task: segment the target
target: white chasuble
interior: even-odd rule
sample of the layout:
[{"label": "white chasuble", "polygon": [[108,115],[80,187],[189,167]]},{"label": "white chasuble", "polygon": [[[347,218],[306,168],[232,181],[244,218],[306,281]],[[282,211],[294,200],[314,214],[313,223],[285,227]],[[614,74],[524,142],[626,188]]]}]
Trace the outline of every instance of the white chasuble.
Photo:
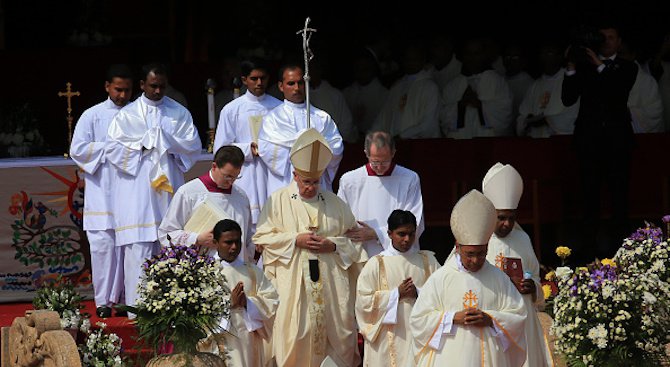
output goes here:
[{"label": "white chasuble", "polygon": [[[422,288],[410,316],[410,328],[414,339],[412,356],[417,366],[458,366],[519,367],[523,365],[526,357],[524,331],[526,312],[523,299],[507,275],[486,261],[479,271],[472,273],[462,268],[459,256],[452,256],[445,264],[433,274]],[[476,308],[490,315],[493,321],[493,326],[469,326],[453,324],[453,317],[455,313],[468,308]]]},{"label": "white chasuble", "polygon": [[[343,233],[356,225],[354,217],[347,205],[331,192],[319,190],[309,209],[299,195],[297,184],[293,183],[272,194],[263,208],[253,240],[257,244],[263,246],[263,266],[265,273],[278,291],[280,302],[274,324],[273,350],[278,366],[305,366],[318,367],[327,355],[341,366],[357,366],[357,335],[354,317],[354,301],[350,287],[349,270],[351,266],[366,261],[367,257],[360,244],[351,242]],[[328,253],[314,253],[295,246],[295,240],[298,234],[315,231],[317,235],[328,238],[336,244],[336,251]],[[318,280],[313,282],[310,276],[309,258],[318,260]]]},{"label": "white chasuble", "polygon": [[401,367],[408,366],[413,360],[411,355],[412,337],[409,328],[409,316],[416,299],[407,298],[399,299],[398,286],[406,279],[411,277],[415,286],[420,289],[432,273],[440,267],[432,252],[428,251],[410,251],[389,257],[386,251],[378,255],[370,258],[362,270],[358,278],[356,301],[356,317],[360,332],[365,340],[364,361],[363,366],[368,367],[380,366]]}]

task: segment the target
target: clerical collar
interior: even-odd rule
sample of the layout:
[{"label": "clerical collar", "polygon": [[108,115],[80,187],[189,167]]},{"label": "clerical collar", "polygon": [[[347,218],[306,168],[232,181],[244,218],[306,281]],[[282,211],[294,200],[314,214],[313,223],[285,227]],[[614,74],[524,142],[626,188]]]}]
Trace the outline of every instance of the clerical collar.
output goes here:
[{"label": "clerical collar", "polygon": [[225,189],[218,186],[214,180],[211,174],[211,170],[206,174],[204,174],[198,177],[205,186],[206,188],[209,192],[213,192],[227,194],[231,194],[232,192],[232,184],[229,189]]},{"label": "clerical collar", "polygon": [[109,96],[105,102],[109,107],[112,107],[118,110],[119,110],[124,106],[119,106],[114,103]]},{"label": "clerical collar", "polygon": [[259,102],[263,101],[266,97],[266,95],[265,93],[259,97],[259,96],[254,95],[251,91],[247,90],[245,94],[245,97],[251,101]]},{"label": "clerical collar", "polygon": [[141,98],[142,102],[150,106],[154,106],[154,107],[158,106],[162,104],[164,100],[164,97],[157,101],[154,101],[147,98],[143,92],[140,98]]},{"label": "clerical collar", "polygon": [[384,250],[382,251],[382,255],[385,256],[407,256],[412,255],[418,253],[419,249],[419,247],[414,244],[410,247],[410,249],[405,252],[402,252],[396,249],[392,244],[389,238],[389,243],[388,247]]},{"label": "clerical collar", "polygon": [[283,103],[292,108],[299,109],[304,109],[306,106],[305,102],[299,103],[295,103],[290,101],[286,99],[285,98]]},{"label": "clerical collar", "polygon": [[240,254],[231,262],[227,262],[226,260],[222,259],[221,260],[221,265],[224,267],[226,267],[233,266],[231,267],[240,266],[244,264],[243,258],[242,260],[241,251]]},{"label": "clerical collar", "polygon": [[366,167],[367,172],[368,176],[377,176],[382,177],[387,176],[391,176],[395,167],[395,162],[392,162],[390,166],[383,174],[379,175],[373,170],[369,163],[366,163],[365,167]]}]

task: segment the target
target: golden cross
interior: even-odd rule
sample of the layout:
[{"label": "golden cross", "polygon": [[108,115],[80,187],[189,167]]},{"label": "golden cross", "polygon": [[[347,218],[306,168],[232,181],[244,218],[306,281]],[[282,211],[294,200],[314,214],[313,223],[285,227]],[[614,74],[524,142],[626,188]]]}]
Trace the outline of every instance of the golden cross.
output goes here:
[{"label": "golden cross", "polygon": [[501,270],[503,270],[504,260],[505,262],[505,257],[503,253],[501,252],[495,256],[495,266],[499,268]]},{"label": "golden cross", "polygon": [[478,308],[478,299],[476,295],[477,294],[474,294],[472,290],[468,290],[470,291],[466,292],[463,298],[463,307],[467,309],[468,308]]},{"label": "golden cross", "polygon": [[67,109],[68,115],[71,115],[72,110],[71,105],[71,98],[74,96],[80,96],[80,92],[79,91],[73,92],[71,90],[71,83],[67,81],[66,86],[66,91],[64,92],[58,92],[58,96],[61,97],[66,97],[67,99]]}]

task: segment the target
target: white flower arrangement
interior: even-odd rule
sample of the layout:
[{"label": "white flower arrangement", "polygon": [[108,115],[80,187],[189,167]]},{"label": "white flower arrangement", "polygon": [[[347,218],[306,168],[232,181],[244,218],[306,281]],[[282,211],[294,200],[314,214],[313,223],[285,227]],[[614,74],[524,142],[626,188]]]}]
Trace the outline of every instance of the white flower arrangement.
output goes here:
[{"label": "white flower arrangement", "polygon": [[120,367],[124,365],[123,361],[120,355],[122,339],[113,333],[106,334],[104,331],[106,327],[106,323],[98,322],[95,329],[91,329],[87,334],[86,341],[79,346],[79,350],[82,361],[82,366],[87,367]]},{"label": "white flower arrangement", "polygon": [[657,366],[667,362],[666,349],[670,327],[670,285],[667,281],[669,275],[664,264],[668,258],[668,246],[660,237],[659,233],[648,226],[626,240],[613,260],[605,259],[571,271],[557,269],[558,292],[553,301],[554,321],[550,331],[557,337],[556,350],[565,355],[568,365],[574,367],[597,366]]}]

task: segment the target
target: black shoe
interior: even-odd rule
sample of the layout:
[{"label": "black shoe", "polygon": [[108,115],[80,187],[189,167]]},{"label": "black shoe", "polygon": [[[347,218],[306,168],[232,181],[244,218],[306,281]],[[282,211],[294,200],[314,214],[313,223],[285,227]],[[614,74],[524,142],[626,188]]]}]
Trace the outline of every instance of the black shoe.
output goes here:
[{"label": "black shoe", "polygon": [[115,312],[115,317],[128,317],[128,315],[127,311],[123,310],[118,310],[118,308]]},{"label": "black shoe", "polygon": [[105,306],[101,306],[96,308],[96,315],[100,318],[107,318],[111,317],[112,311],[113,310],[109,307]]}]

